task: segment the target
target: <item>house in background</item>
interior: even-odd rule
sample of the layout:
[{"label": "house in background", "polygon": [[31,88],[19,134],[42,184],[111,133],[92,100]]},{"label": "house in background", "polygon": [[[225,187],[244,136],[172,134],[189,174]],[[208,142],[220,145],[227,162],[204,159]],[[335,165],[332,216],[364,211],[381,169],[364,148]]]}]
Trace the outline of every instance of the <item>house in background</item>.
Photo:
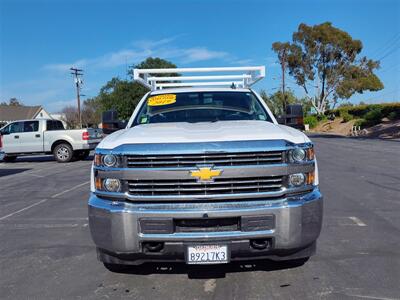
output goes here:
[{"label": "house in background", "polygon": [[52,119],[61,121],[63,124],[65,129],[66,127],[67,129],[67,124],[65,120],[66,120],[66,115],[63,113],[51,113],[50,116]]},{"label": "house in background", "polygon": [[20,106],[4,105],[0,105],[0,127],[1,127],[10,122],[17,120],[35,119],[44,118],[52,119],[51,115],[41,106]]}]

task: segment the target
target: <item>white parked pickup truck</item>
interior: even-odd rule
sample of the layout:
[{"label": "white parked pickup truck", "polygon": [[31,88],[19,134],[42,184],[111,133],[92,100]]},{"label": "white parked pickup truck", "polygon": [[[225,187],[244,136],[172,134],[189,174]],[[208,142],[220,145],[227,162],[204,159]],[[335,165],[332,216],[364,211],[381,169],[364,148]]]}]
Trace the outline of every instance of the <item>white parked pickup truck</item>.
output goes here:
[{"label": "white parked pickup truck", "polygon": [[96,147],[102,138],[102,134],[101,129],[81,129],[65,130],[62,122],[58,120],[46,119],[35,119],[31,120],[21,120],[10,123],[0,129],[0,157],[6,162],[14,161],[19,155],[46,154],[53,154],[55,159],[59,162],[68,162],[74,159],[84,159],[89,155],[90,151]]},{"label": "white parked pickup truck", "polygon": [[[97,247],[98,257],[110,271],[118,271],[125,265],[135,265],[147,261],[182,261],[188,264],[221,264],[236,260],[257,259],[290,260],[302,265],[315,251],[317,239],[321,231],[323,199],[318,186],[318,171],[313,144],[305,134],[293,128],[278,124],[272,113],[257,93],[248,87],[265,75],[264,67],[241,67],[235,68],[182,69],[164,69],[134,70],[134,79],[152,89],[139,103],[126,127],[106,137],[95,150],[89,202],[89,223],[92,237]],[[157,73],[222,72],[242,72],[237,75],[155,77]]]}]

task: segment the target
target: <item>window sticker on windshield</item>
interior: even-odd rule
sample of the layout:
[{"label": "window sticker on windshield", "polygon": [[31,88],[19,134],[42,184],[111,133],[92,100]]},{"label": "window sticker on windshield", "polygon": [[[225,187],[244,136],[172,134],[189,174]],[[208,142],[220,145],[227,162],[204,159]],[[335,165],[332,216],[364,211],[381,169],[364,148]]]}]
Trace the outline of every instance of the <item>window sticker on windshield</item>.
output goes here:
[{"label": "window sticker on windshield", "polygon": [[266,120],[266,119],[265,115],[260,115],[262,114],[258,115],[259,120]]},{"label": "window sticker on windshield", "polygon": [[148,123],[147,122],[148,119],[147,116],[142,116],[140,119],[140,124]]},{"label": "window sticker on windshield", "polygon": [[160,106],[172,104],[176,102],[176,95],[174,94],[162,94],[164,95],[160,95],[154,96],[149,98],[147,104],[149,106]]}]

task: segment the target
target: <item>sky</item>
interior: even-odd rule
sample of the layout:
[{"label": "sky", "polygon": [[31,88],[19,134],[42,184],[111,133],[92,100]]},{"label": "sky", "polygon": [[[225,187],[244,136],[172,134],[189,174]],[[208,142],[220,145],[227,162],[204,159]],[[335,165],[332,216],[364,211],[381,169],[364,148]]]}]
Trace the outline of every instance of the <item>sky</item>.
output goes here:
[{"label": "sky", "polygon": [[[0,101],[6,101],[12,97],[18,98],[26,105],[43,105],[49,112],[57,112],[67,105],[76,105],[75,88],[69,69],[72,66],[84,69],[83,99],[96,96],[103,85],[113,77],[127,79],[127,66],[138,63],[150,56],[164,58],[181,67],[200,67],[266,65],[267,77],[255,86],[256,90],[265,89],[269,94],[279,89],[281,82],[280,68],[271,46],[274,41],[289,41],[301,22],[312,25],[330,21],[336,27],[348,32],[355,39],[360,39],[364,46],[361,54],[376,60],[381,60],[381,68],[376,72],[386,88],[378,92],[366,92],[361,95],[355,95],[349,100],[353,103],[363,102],[372,103],[400,101],[400,0],[307,0],[301,1],[209,0],[129,1],[81,0],[0,0]],[[288,85],[300,98],[305,93],[296,85],[293,78],[288,77]]]}]

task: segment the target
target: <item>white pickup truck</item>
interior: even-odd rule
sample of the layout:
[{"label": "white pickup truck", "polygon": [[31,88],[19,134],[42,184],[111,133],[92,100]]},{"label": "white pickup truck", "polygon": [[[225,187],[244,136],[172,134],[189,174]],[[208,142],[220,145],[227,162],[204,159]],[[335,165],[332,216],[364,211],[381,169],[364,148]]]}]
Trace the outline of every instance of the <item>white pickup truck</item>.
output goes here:
[{"label": "white pickup truck", "polygon": [[[89,223],[92,237],[96,245],[99,259],[110,271],[118,271],[125,265],[135,265],[147,261],[183,261],[189,264],[219,264],[236,260],[257,259],[291,260],[302,265],[315,251],[317,239],[321,231],[323,199],[318,186],[318,171],[313,144],[305,134],[293,128],[278,124],[274,116],[259,95],[248,86],[264,77],[264,67],[241,67],[237,68],[179,69],[164,69],[134,70],[134,78],[152,90],[139,103],[126,127],[106,137],[95,150],[89,202]],[[242,72],[238,75],[154,77],[159,73],[218,72]]]},{"label": "white pickup truck", "polygon": [[102,134],[101,129],[81,129],[65,130],[62,122],[58,120],[46,119],[35,119],[31,120],[21,120],[12,122],[0,129],[0,159],[6,162],[14,161],[19,155],[46,154],[53,154],[55,159],[59,162],[68,162],[74,159],[84,159],[89,155],[90,151],[96,147],[102,138]]}]

